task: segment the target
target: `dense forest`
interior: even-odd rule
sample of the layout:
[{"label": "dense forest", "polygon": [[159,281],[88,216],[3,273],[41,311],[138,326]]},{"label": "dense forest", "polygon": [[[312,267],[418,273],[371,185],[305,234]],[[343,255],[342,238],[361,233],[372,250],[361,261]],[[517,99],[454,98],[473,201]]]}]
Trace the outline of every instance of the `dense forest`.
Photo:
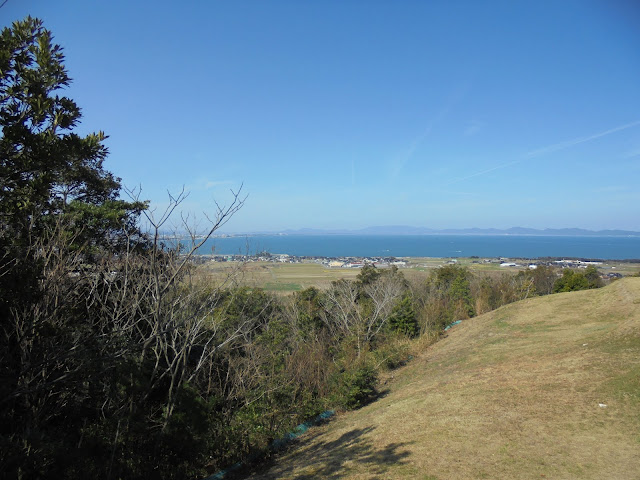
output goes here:
[{"label": "dense forest", "polygon": [[355,409],[376,397],[379,373],[403,365],[413,352],[438,339],[446,325],[527,297],[600,286],[600,278],[593,267],[581,273],[566,270],[562,276],[547,266],[513,275],[481,276],[454,265],[438,268],[423,280],[409,283],[398,269],[363,268],[355,281],[339,280],[325,290],[310,288],[289,296],[274,296],[259,289],[227,284],[213,286],[199,280],[192,256],[199,242],[214,232],[242,207],[243,199],[237,191],[230,206],[218,207],[205,232],[192,232],[193,248],[163,246],[160,233],[183,197],[177,195],[164,213],[155,218],[133,192],[124,201],[120,180],[102,166],[108,154],[102,131],[82,137],[74,132],[81,118],[80,107],[61,93],[70,82],[62,51],[40,20],[29,18],[1,31],[0,46],[0,312],[0,468],[6,478],[197,478],[261,451],[295,425],[327,409]]}]

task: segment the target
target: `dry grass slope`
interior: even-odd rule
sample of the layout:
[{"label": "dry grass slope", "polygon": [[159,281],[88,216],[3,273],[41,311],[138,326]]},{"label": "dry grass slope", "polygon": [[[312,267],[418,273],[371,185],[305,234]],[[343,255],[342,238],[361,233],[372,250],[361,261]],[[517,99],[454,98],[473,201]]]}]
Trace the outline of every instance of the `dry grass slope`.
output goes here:
[{"label": "dry grass slope", "polygon": [[512,304],[454,327],[447,338],[434,345],[401,371],[386,386],[390,392],[380,400],[356,412],[347,413],[304,437],[295,448],[280,457],[266,472],[256,473],[253,479],[372,478],[470,479],[475,478],[640,479],[640,278],[628,278],[602,289],[554,295]]}]

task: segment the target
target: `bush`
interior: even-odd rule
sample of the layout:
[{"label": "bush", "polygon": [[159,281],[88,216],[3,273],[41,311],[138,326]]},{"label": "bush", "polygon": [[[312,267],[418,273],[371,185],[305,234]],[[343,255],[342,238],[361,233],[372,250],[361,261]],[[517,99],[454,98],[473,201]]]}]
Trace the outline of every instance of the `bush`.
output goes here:
[{"label": "bush", "polygon": [[356,409],[365,405],[375,398],[378,379],[377,371],[371,363],[367,361],[362,361],[350,368],[342,369],[334,378],[335,386],[334,403],[348,409]]},{"label": "bush", "polygon": [[595,267],[589,266],[584,273],[577,272],[570,269],[565,269],[561,278],[556,281],[553,287],[553,293],[557,293],[597,288],[601,287],[603,284]]},{"label": "bush", "polygon": [[396,303],[388,320],[388,324],[391,331],[399,332],[411,337],[415,337],[419,333],[419,329],[416,314],[412,304],[412,299],[410,293],[406,293],[399,302]]},{"label": "bush", "polygon": [[391,335],[384,339],[384,340],[373,353],[373,355],[376,361],[376,365],[386,370],[392,370],[405,365],[409,357],[409,348],[410,342],[405,335]]}]

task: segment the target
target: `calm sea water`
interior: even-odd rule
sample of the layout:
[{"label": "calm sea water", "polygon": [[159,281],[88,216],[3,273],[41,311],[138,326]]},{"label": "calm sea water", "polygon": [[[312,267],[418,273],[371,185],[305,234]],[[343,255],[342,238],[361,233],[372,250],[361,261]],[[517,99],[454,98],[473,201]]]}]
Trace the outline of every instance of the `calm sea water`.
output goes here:
[{"label": "calm sea water", "polygon": [[255,236],[209,239],[197,253],[204,254],[253,254],[264,251],[276,254],[288,254],[298,256],[317,256],[330,257],[353,256],[364,257],[385,256],[408,257],[509,257],[526,258],[549,257],[567,257],[613,259],[640,259],[640,237],[590,237],[483,235],[304,235],[265,235]]}]

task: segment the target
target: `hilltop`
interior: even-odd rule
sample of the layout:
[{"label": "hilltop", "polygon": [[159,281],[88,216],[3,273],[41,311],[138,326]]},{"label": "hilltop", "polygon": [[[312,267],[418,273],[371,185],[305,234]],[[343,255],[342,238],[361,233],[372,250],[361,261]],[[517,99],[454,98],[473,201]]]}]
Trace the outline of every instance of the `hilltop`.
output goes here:
[{"label": "hilltop", "polygon": [[276,459],[271,467],[253,475],[251,479],[300,478],[412,478],[435,479],[458,478],[637,478],[640,464],[640,278],[627,278],[602,289],[544,296],[519,302],[464,322],[450,330],[449,335],[423,353],[387,381],[385,394],[377,401],[357,411],[341,415],[332,422],[311,432],[287,453]]}]

